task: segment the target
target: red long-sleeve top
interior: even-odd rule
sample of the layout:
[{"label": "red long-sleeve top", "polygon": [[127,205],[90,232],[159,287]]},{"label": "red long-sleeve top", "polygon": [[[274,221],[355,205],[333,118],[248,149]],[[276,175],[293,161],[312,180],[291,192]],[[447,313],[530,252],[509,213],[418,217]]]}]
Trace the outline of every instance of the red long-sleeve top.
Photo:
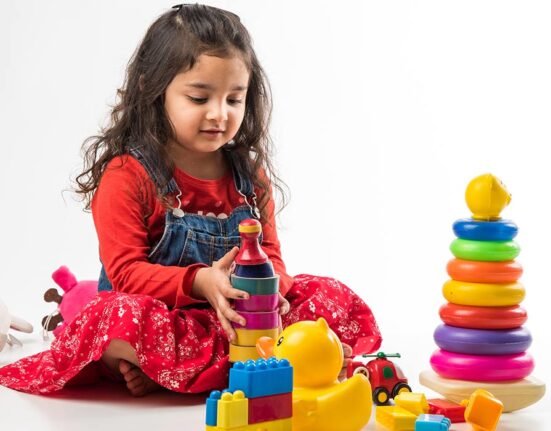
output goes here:
[{"label": "red long-sleeve top", "polygon": [[[154,183],[140,163],[130,155],[115,157],[107,166],[93,198],[91,208],[98,237],[100,258],[114,290],[129,293],[147,294],[166,303],[170,307],[180,307],[198,302],[189,295],[197,270],[206,265],[198,263],[185,267],[160,265],[147,261],[150,250],[160,239],[164,230],[166,209],[159,200]],[[236,190],[231,170],[222,178],[215,180],[204,180],[193,177],[175,167],[174,177],[181,191],[182,209],[187,213],[215,216],[229,215],[235,207],[243,204],[243,199]],[[273,263],[275,272],[280,275],[280,290],[283,295],[290,289],[293,280],[287,273],[282,259],[274,216],[274,202],[271,196],[267,205],[268,222],[263,224],[263,249]],[[262,192],[257,189],[256,194],[260,197]]]}]

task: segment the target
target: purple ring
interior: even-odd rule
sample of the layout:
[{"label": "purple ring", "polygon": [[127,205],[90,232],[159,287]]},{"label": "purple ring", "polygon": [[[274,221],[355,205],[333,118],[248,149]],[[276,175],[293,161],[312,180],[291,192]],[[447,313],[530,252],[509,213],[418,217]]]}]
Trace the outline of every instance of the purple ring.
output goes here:
[{"label": "purple ring", "polygon": [[250,295],[249,299],[234,299],[234,306],[236,311],[247,311],[251,312],[266,311],[273,311],[277,309],[278,305],[279,295],[277,294],[273,294],[269,295]]},{"label": "purple ring", "polygon": [[521,353],[525,351],[530,347],[532,340],[530,332],[522,327],[518,328],[498,330],[474,329],[456,327],[443,324],[437,327],[434,333],[434,339],[437,345],[442,349],[451,352],[478,355],[504,355]]},{"label": "purple ring", "polygon": [[237,311],[238,314],[242,316],[246,320],[246,324],[243,326],[235,322],[232,322],[233,326],[237,328],[256,329],[271,329],[279,327],[280,319],[278,311],[261,312],[257,312]]}]

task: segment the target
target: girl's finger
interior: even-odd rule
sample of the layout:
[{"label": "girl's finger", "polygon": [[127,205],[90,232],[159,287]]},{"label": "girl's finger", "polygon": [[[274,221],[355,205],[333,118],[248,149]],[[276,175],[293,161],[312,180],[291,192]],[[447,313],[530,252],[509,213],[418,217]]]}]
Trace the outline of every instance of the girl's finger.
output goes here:
[{"label": "girl's finger", "polygon": [[241,316],[234,310],[230,306],[225,298],[219,301],[219,305],[218,309],[229,321],[237,323],[241,325],[241,326],[245,326],[246,322],[245,318]]},{"label": "girl's finger", "polygon": [[230,268],[232,263],[239,252],[239,248],[237,247],[233,247],[230,251],[223,256],[219,261],[213,263],[213,267],[217,267],[217,268],[229,270]]},{"label": "girl's finger", "polygon": [[228,284],[224,286],[221,290],[221,292],[224,296],[225,297],[229,299],[249,299],[249,294],[245,291],[233,288],[229,283]]},{"label": "girl's finger", "polygon": [[280,293],[279,296],[279,302],[278,306],[279,314],[282,315],[286,314],[288,313],[290,309],[290,305],[289,303]]},{"label": "girl's finger", "polygon": [[230,342],[233,342],[236,338],[236,334],[231,324],[228,320],[224,315],[221,310],[217,310],[217,315],[222,327],[224,331],[227,335]]}]

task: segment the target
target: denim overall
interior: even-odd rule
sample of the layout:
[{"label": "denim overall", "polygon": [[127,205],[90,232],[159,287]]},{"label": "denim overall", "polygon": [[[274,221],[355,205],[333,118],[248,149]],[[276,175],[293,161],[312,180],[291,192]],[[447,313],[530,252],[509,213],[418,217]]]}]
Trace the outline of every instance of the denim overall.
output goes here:
[{"label": "denim overall", "polygon": [[[241,174],[236,166],[239,162],[229,149],[227,153],[233,174],[234,183],[238,192],[244,199],[245,204],[234,209],[226,219],[221,219],[214,217],[195,214],[185,214],[181,207],[181,192],[173,177],[166,187],[160,189],[162,195],[175,194],[179,207],[166,210],[164,233],[159,241],[151,250],[148,256],[149,262],[168,266],[186,266],[196,263],[203,263],[211,266],[213,262],[220,259],[235,246],[240,246],[240,239],[238,228],[240,222],[248,218],[259,218],[259,213],[256,207],[256,197],[251,179]],[[155,165],[148,160],[138,149],[131,149],[129,153],[141,163],[159,189],[162,177]],[[112,286],[102,265],[98,286],[98,291],[107,291],[112,290]]]}]

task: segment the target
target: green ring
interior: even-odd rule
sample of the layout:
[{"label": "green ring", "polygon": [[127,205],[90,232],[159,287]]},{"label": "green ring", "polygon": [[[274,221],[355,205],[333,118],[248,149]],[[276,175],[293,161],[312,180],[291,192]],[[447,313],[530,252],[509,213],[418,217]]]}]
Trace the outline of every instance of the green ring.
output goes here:
[{"label": "green ring", "polygon": [[231,283],[234,288],[245,291],[252,295],[264,295],[275,294],[279,292],[279,274],[273,277],[263,278],[250,278],[240,277],[233,274],[231,276]]},{"label": "green ring", "polygon": [[494,262],[503,261],[507,261],[515,259],[520,254],[520,246],[514,241],[482,241],[466,240],[457,238],[450,244],[450,249],[454,256],[461,259],[477,261],[490,261]]}]

